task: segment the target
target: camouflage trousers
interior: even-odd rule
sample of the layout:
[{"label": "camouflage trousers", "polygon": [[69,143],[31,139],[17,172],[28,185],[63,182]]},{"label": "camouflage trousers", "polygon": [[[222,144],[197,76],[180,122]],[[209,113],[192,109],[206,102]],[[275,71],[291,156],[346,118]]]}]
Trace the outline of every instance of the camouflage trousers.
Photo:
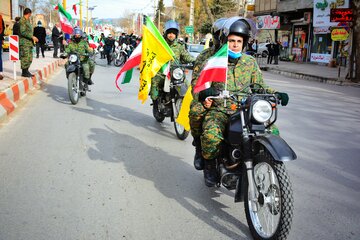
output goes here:
[{"label": "camouflage trousers", "polygon": [[20,47],[19,45],[19,56],[21,63],[21,69],[28,69],[30,66],[32,62],[33,58],[33,54],[32,49],[33,51],[33,46],[25,46],[21,45]]},{"label": "camouflage trousers", "polygon": [[163,77],[156,75],[151,80],[151,84],[150,95],[152,100],[157,100],[157,99],[159,95],[160,89],[163,88],[164,85],[165,77]]},{"label": "camouflage trousers", "polygon": [[200,138],[200,137],[202,133],[202,125],[204,118],[205,114],[207,113],[207,109],[205,109],[203,105],[199,102],[195,100],[192,100],[190,107],[189,116],[190,123],[191,133],[194,139]]}]

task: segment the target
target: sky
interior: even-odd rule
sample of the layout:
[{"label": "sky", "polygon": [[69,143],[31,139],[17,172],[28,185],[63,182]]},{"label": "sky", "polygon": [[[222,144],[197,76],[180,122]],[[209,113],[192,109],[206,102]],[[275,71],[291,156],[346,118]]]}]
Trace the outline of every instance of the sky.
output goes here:
[{"label": "sky", "polygon": [[[121,17],[126,16],[126,13],[132,13],[136,12],[147,13],[154,13],[154,1],[157,7],[157,0],[88,0],[88,4],[89,8],[96,5],[92,13],[92,17],[103,18],[117,18]],[[74,18],[74,12],[72,9],[72,5],[79,2],[79,0],[67,0],[66,5],[67,3],[67,10]],[[86,16],[86,0],[82,0],[83,10],[82,8],[83,14],[83,18],[87,17]],[[165,6],[172,6],[172,0],[164,0]],[[89,18],[91,17],[89,11]],[[79,16],[79,12],[78,14],[77,18]]]}]

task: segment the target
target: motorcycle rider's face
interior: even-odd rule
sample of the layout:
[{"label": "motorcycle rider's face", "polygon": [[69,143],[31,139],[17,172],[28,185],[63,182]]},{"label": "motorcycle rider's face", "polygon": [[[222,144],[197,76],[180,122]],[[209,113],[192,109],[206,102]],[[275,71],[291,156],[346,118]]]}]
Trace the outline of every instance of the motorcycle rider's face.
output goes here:
[{"label": "motorcycle rider's face", "polygon": [[233,51],[234,52],[241,52],[243,48],[243,37],[235,35],[229,35],[228,37],[229,49]]},{"label": "motorcycle rider's face", "polygon": [[171,41],[174,41],[176,37],[176,35],[175,34],[170,32],[170,33],[167,34],[167,38]]}]

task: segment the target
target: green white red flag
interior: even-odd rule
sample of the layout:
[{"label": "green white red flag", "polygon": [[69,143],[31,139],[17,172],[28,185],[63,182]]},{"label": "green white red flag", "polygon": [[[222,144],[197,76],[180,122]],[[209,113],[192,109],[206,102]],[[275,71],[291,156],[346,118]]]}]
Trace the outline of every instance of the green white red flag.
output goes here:
[{"label": "green white red flag", "polygon": [[210,87],[211,86],[211,82],[226,82],[227,76],[228,54],[228,46],[229,45],[225,44],[224,45],[214,56],[210,58],[206,64],[201,72],[196,84],[194,88],[194,93],[197,93]]},{"label": "green white red flag", "polygon": [[58,9],[61,26],[63,32],[65,33],[72,34],[73,32],[73,27],[71,23],[72,18],[70,14],[59,4],[57,5]]},{"label": "green white red flag", "polygon": [[95,42],[91,37],[89,34],[88,37],[89,47],[93,48],[93,49],[97,48],[97,46]]},{"label": "green white red flag", "polygon": [[140,65],[142,49],[142,42],[140,42],[140,43],[134,50],[130,56],[127,60],[124,65],[120,70],[116,77],[115,83],[117,88],[121,91],[120,86],[119,88],[118,82],[120,79],[121,83],[122,84],[129,83],[132,77],[133,68],[134,68],[139,65]]}]

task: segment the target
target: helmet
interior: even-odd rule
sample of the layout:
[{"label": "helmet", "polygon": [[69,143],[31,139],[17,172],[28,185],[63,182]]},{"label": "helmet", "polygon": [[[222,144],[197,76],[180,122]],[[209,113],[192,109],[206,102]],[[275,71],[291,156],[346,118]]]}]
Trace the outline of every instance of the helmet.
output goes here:
[{"label": "helmet", "polygon": [[164,35],[166,36],[170,30],[175,30],[176,33],[174,34],[177,36],[180,30],[179,25],[176,21],[172,20],[170,20],[166,22],[164,28]]},{"label": "helmet", "polygon": [[220,39],[223,44],[227,41],[227,37],[232,34],[243,37],[243,43],[244,41],[243,47],[245,47],[251,35],[251,27],[250,25],[245,18],[237,17],[232,17],[227,20],[224,25],[223,28]]},{"label": "helmet", "polygon": [[217,20],[213,23],[211,30],[211,34],[213,35],[213,41],[215,45],[215,46],[217,49],[220,45],[220,37],[221,31],[227,19],[225,18],[221,18]]},{"label": "helmet", "polygon": [[82,32],[80,28],[74,28],[73,35],[78,35],[82,36],[83,33]]}]

